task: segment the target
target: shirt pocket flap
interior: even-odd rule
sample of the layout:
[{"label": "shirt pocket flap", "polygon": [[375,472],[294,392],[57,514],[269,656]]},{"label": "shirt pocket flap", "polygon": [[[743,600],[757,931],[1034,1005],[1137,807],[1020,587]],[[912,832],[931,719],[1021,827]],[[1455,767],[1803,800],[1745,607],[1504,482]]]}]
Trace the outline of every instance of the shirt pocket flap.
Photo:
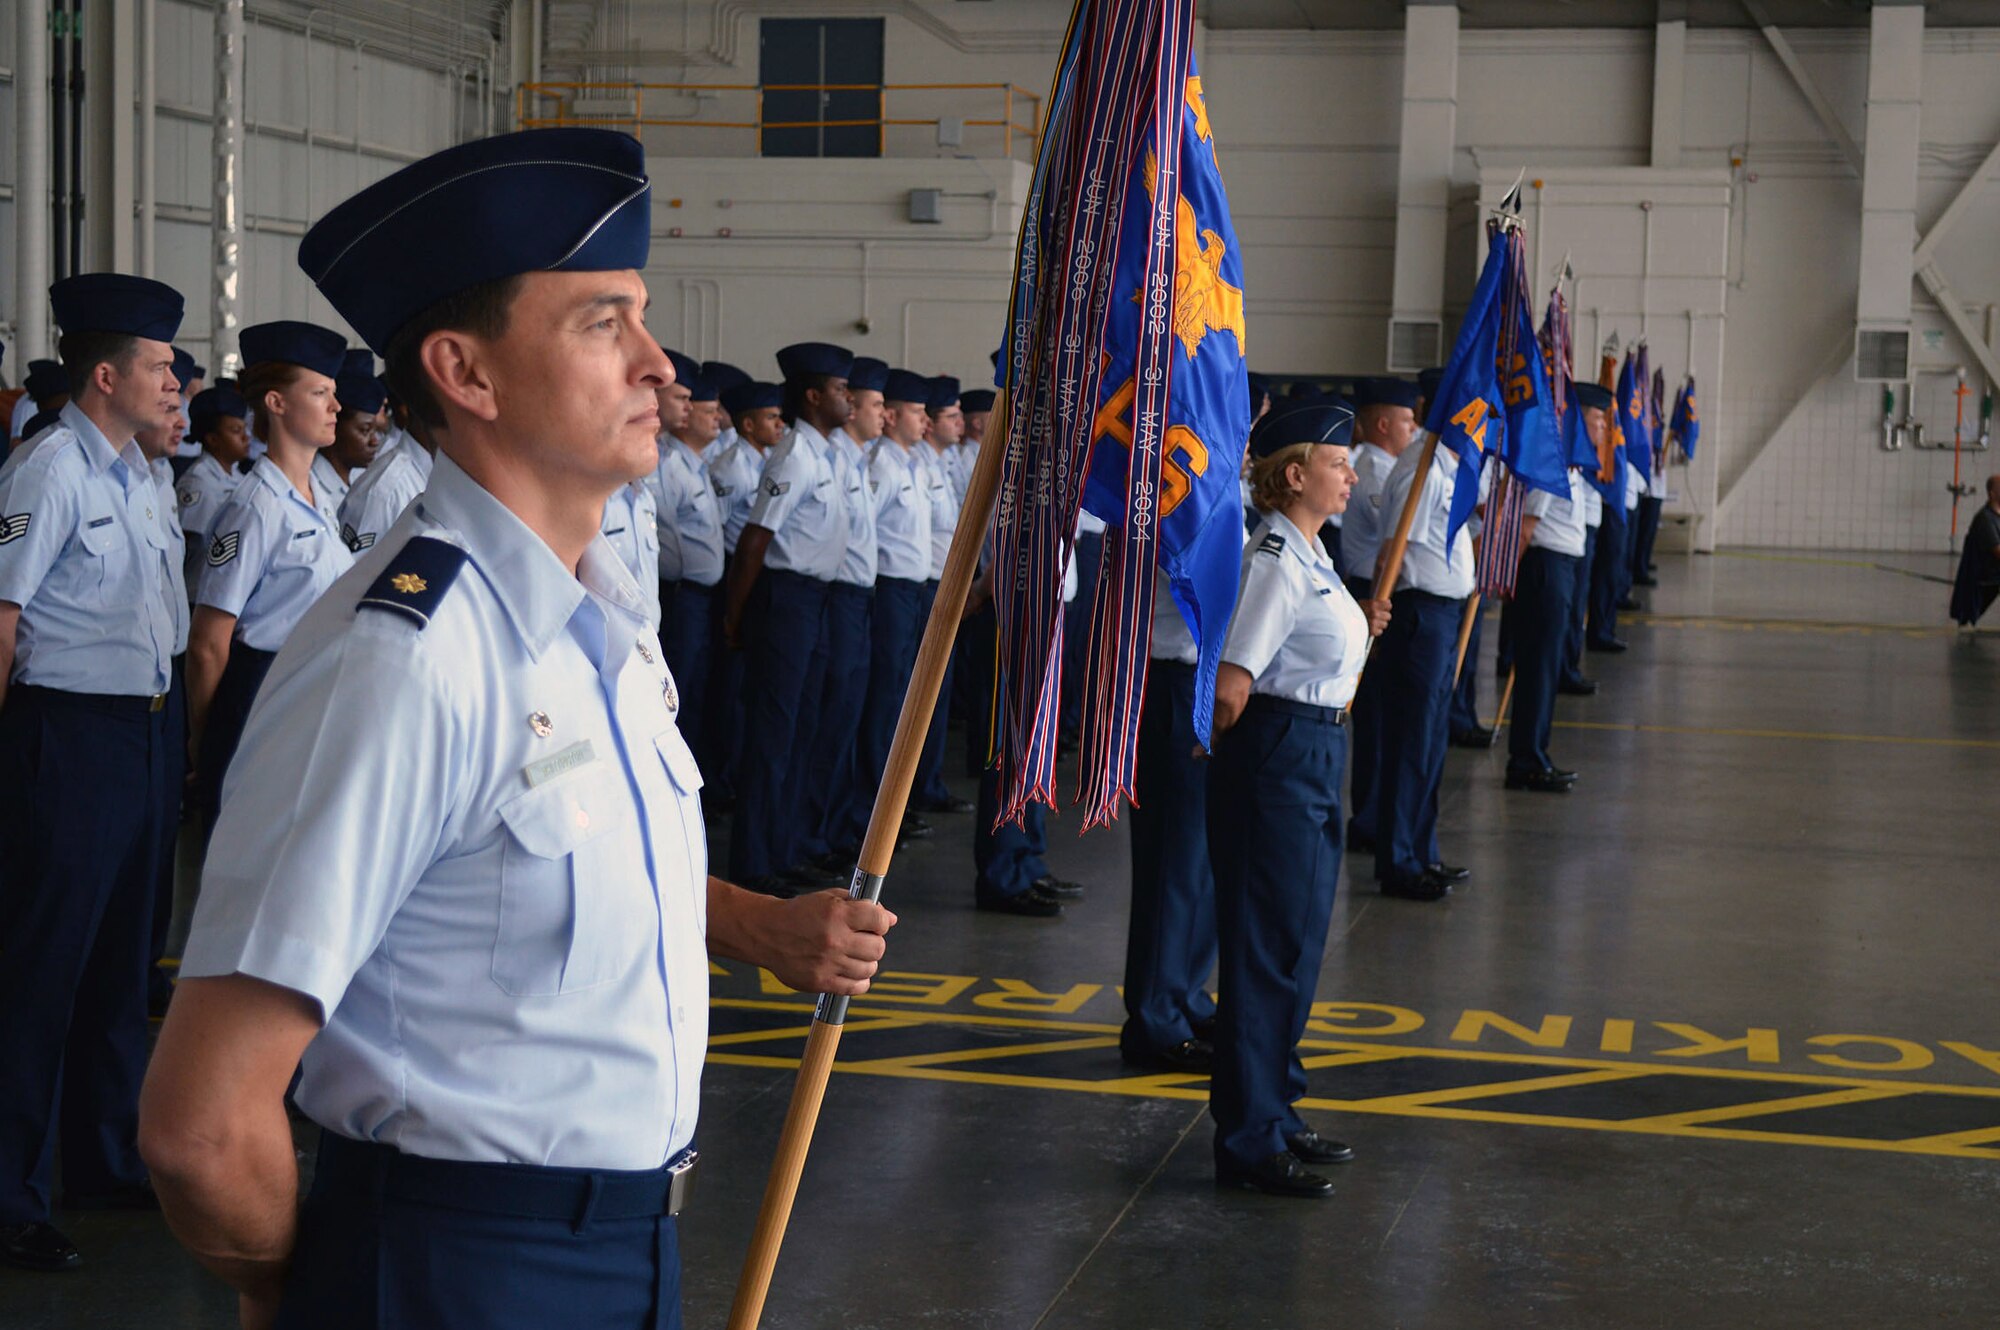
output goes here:
[{"label": "shirt pocket flap", "polygon": [[674,784],[682,795],[691,796],[700,790],[704,783],[697,761],[685,740],[675,725],[655,736],[655,745]]},{"label": "shirt pocket flap", "polygon": [[124,533],[113,516],[105,515],[85,518],[77,539],[83,548],[92,554],[103,555],[110,553],[124,542]]},{"label": "shirt pocket flap", "polygon": [[563,857],[614,828],[629,807],[630,797],[621,778],[606,763],[599,762],[519,795],[499,809],[499,816],[525,850],[534,856],[551,859]]}]

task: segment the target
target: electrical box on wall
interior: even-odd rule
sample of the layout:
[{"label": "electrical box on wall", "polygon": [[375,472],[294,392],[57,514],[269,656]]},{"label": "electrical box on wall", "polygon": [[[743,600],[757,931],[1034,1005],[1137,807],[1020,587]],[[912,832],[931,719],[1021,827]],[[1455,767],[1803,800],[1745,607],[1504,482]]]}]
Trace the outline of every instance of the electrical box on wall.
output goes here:
[{"label": "electrical box on wall", "polygon": [[908,197],[908,218],[911,223],[942,224],[942,191],[935,189],[912,189]]},{"label": "electrical box on wall", "polygon": [[1904,328],[1862,328],[1857,330],[1854,375],[1859,382],[1902,382],[1910,377],[1910,329]]}]

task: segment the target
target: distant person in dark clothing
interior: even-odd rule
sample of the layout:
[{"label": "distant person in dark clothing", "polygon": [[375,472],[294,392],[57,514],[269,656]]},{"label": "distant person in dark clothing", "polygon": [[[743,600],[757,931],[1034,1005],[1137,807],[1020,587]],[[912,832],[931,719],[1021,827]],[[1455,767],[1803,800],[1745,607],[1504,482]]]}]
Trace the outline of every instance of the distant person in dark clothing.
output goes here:
[{"label": "distant person in dark clothing", "polygon": [[1954,585],[1950,608],[1951,618],[1962,627],[1973,627],[2000,594],[2000,473],[1988,478],[1986,489],[1987,502],[1973,517],[1968,531]]}]

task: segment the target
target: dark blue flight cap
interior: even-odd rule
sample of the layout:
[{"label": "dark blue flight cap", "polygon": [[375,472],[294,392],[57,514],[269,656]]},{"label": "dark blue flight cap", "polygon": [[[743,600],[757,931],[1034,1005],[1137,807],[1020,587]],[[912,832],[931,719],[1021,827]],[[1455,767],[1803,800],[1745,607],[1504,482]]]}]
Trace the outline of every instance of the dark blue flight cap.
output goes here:
[{"label": "dark blue flight cap", "polygon": [[853,361],[847,377],[850,390],[866,390],[882,392],[885,388],[889,371],[888,365],[879,359],[857,356]]},{"label": "dark blue flight cap", "polygon": [[1418,386],[1408,380],[1386,376],[1366,379],[1357,384],[1355,399],[1357,406],[1364,407],[1381,405],[1406,408],[1414,411],[1418,404]]},{"label": "dark blue flight cap", "polygon": [[684,385],[689,389],[691,402],[713,402],[719,399],[719,391],[713,382],[697,373],[684,381]]},{"label": "dark blue flight cap", "polygon": [[1615,406],[1615,397],[1612,391],[1593,383],[1575,381],[1572,385],[1578,404],[1583,407],[1612,411]]},{"label": "dark blue flight cap", "polygon": [[699,362],[677,351],[663,346],[662,349],[669,359],[673,368],[676,382],[684,386],[701,377],[701,367]]},{"label": "dark blue flight cap", "polygon": [[303,321],[281,320],[243,328],[239,334],[239,347],[245,367],[266,363],[289,363],[337,379],[341,372],[347,349],[344,336],[332,330]]},{"label": "dark blue flight cap", "polygon": [[901,369],[892,369],[887,374],[883,390],[886,401],[927,404],[930,392],[930,381],[923,376]]},{"label": "dark blue flight cap", "polygon": [[1249,436],[1248,449],[1253,457],[1266,457],[1296,443],[1349,445],[1355,413],[1342,402],[1330,399],[1317,399],[1304,402],[1288,402],[1275,406],[1256,422]]},{"label": "dark blue flight cap", "polygon": [[357,411],[365,415],[372,415],[381,410],[386,400],[386,389],[380,380],[371,374],[354,374],[344,373],[336,378],[335,396],[342,411]]},{"label": "dark blue flight cap", "polygon": [[184,297],[171,287],[151,279],[120,273],[87,273],[58,280],[48,290],[55,322],[65,334],[108,332],[171,344],[178,331],[184,314]]},{"label": "dark blue flight cap", "polygon": [[757,381],[745,381],[722,390],[719,396],[723,407],[733,420],[748,412],[762,408],[782,408],[783,392],[779,385]]},{"label": "dark blue flight cap", "polygon": [[996,392],[982,388],[963,392],[959,400],[963,410],[968,414],[989,412],[993,409],[996,399]]},{"label": "dark blue flight cap", "polygon": [[788,381],[815,375],[843,378],[848,378],[854,359],[853,354],[841,347],[819,342],[805,342],[784,347],[777,352],[775,358],[783,377]]},{"label": "dark blue flight cap", "polygon": [[738,384],[751,382],[751,375],[730,363],[712,360],[701,364],[701,376],[716,386],[719,391],[725,391],[729,388]]},{"label": "dark blue flight cap", "polygon": [[197,439],[204,437],[223,416],[233,416],[241,419],[249,416],[249,406],[239,394],[230,388],[209,388],[195,395],[189,402],[190,434]]},{"label": "dark blue flight cap", "polygon": [[1420,371],[1417,377],[1418,390],[1426,404],[1434,402],[1444,373],[1443,367],[1432,367]]},{"label": "dark blue flight cap", "polygon": [[29,364],[23,385],[29,396],[39,402],[51,397],[72,391],[66,372],[58,362],[51,360],[32,360]]},{"label": "dark blue flight cap", "polygon": [[192,354],[181,348],[174,347],[172,372],[183,391],[193,379],[206,378],[206,369],[197,362]]},{"label": "dark blue flight cap", "polygon": [[931,377],[928,382],[928,392],[925,402],[927,409],[934,414],[947,409],[960,402],[960,383],[957,378],[945,375]]},{"label": "dark blue flight cap", "polygon": [[365,347],[356,347],[347,349],[344,355],[340,374],[335,377],[342,379],[357,376],[375,377],[376,372],[374,355]]},{"label": "dark blue flight cap", "polygon": [[625,133],[593,128],[532,129],[473,141],[434,154],[383,178],[338,205],[309,230],[298,249],[298,264],[371,349],[384,354],[394,333],[440,300],[486,282],[537,271],[611,271],[644,269],[650,248],[650,188],[640,142]]}]

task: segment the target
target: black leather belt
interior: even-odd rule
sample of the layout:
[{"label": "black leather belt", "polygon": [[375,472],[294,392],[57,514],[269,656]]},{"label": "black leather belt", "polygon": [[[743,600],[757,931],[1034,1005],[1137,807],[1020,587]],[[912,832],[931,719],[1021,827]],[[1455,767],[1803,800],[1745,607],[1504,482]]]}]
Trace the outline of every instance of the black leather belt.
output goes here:
[{"label": "black leather belt", "polygon": [[1246,711],[1250,709],[1267,710],[1339,726],[1346,725],[1350,708],[1346,706],[1336,708],[1315,705],[1263,694],[1252,694],[1246,706]]},{"label": "black leather belt", "polygon": [[9,696],[118,714],[135,714],[163,712],[168,694],[136,695],[119,695],[84,693],[16,683],[8,689]]},{"label": "black leather belt", "polygon": [[333,1185],[347,1188],[362,1186],[388,1197],[449,1209],[527,1218],[567,1221],[579,1230],[593,1219],[614,1220],[678,1215],[687,1200],[697,1154],[687,1149],[659,1169],[632,1172],[443,1160],[405,1154],[390,1146],[357,1141],[323,1129],[317,1166]]}]

